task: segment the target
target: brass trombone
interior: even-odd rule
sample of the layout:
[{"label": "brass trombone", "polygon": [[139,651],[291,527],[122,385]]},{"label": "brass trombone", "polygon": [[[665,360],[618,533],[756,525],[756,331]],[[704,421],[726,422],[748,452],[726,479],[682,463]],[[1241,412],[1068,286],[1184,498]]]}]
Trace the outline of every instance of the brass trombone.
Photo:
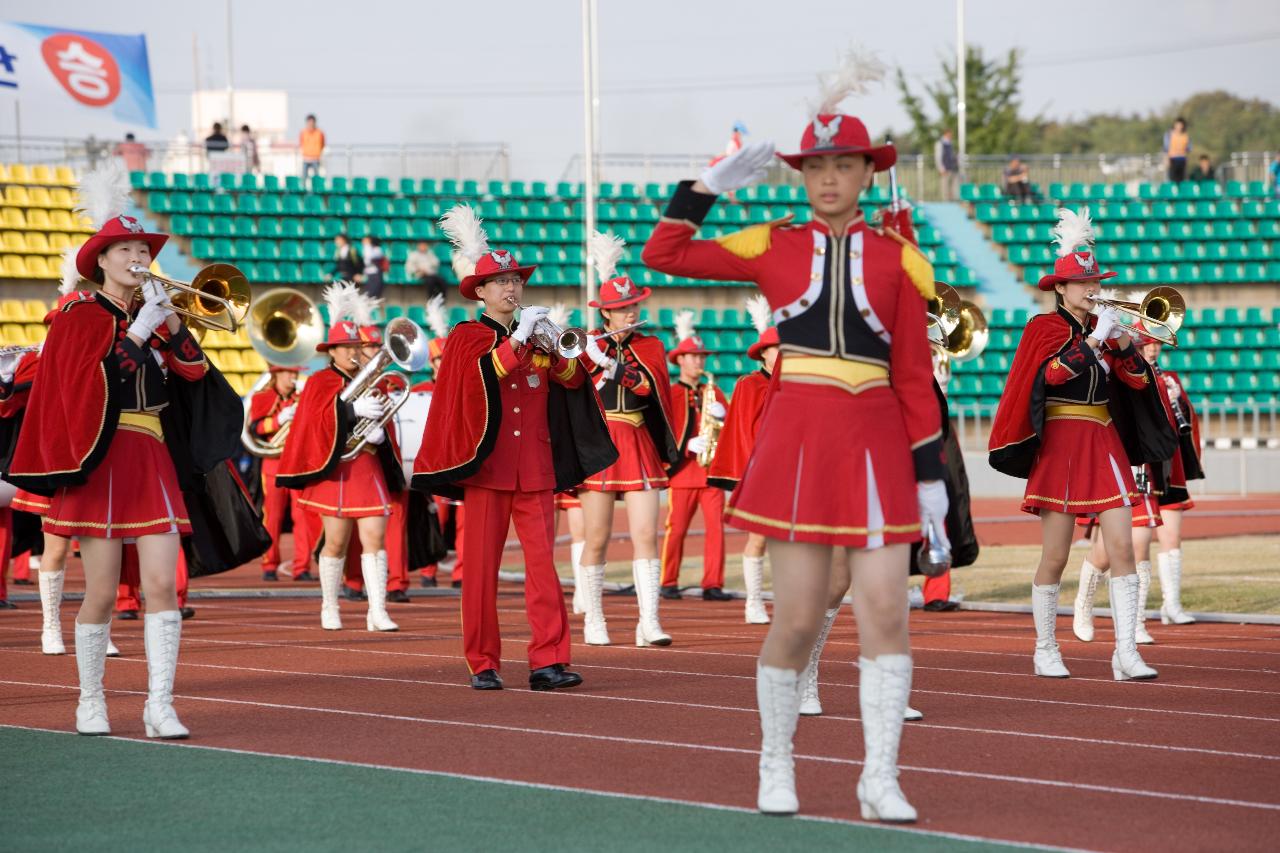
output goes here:
[{"label": "brass trombone", "polygon": [[1159,286],[1148,292],[1139,303],[1096,296],[1088,297],[1095,305],[1114,308],[1122,315],[1116,326],[1132,333],[1141,334],[1172,347],[1177,347],[1177,333],[1185,319],[1185,301],[1176,289],[1168,286]]},{"label": "brass trombone", "polygon": [[243,273],[232,264],[216,263],[203,267],[189,283],[152,273],[146,266],[131,265],[129,271],[144,278],[156,281],[169,293],[174,312],[191,320],[197,325],[206,329],[237,332],[251,304],[250,285]]},{"label": "brass trombone", "polygon": [[[266,293],[255,301],[245,321],[251,346],[269,364],[287,367],[299,367],[315,356],[315,346],[324,336],[324,324],[322,316],[312,301],[300,291],[288,288],[277,288]],[[260,376],[245,398],[245,414],[241,437],[242,443],[249,452],[259,457],[272,458],[281,456],[292,422],[285,423],[271,438],[264,441],[253,434],[250,428],[249,408],[253,395],[267,387],[271,380],[272,373],[266,371]]]}]

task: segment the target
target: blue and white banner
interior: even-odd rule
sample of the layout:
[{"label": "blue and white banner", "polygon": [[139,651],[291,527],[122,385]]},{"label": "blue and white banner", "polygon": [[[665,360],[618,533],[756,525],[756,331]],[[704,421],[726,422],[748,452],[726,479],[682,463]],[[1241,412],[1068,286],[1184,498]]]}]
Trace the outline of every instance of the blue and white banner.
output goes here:
[{"label": "blue and white banner", "polygon": [[24,104],[43,110],[65,111],[69,116],[84,110],[121,123],[156,128],[156,112],[145,36],[96,32],[12,22],[0,22],[0,98],[6,93],[15,93]]}]

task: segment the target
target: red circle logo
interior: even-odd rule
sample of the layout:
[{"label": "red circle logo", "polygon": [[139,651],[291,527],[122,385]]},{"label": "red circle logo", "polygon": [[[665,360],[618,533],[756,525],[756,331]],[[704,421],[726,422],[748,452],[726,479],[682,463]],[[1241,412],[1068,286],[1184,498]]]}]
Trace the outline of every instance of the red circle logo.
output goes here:
[{"label": "red circle logo", "polygon": [[112,103],[120,94],[121,80],[118,65],[109,51],[94,40],[78,34],[61,33],[48,37],[42,44],[42,55],[51,72],[67,92],[80,103],[95,107],[103,107]]}]

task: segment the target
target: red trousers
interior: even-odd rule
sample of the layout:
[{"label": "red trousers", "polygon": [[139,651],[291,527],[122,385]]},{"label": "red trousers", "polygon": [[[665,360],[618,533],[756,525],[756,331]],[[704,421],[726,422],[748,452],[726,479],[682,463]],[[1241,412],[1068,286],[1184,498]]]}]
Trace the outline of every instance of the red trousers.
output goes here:
[{"label": "red trousers", "polygon": [[6,576],[9,570],[10,562],[10,553],[13,541],[12,518],[12,510],[8,507],[2,507],[0,511],[0,601],[7,601],[7,591]]},{"label": "red trousers", "polygon": [[[384,542],[388,560],[388,572],[387,591],[407,590],[409,585],[407,528],[406,524],[409,492],[405,491],[390,495],[391,514],[388,518]],[[344,572],[344,583],[354,590],[362,590],[364,586],[360,560],[363,550],[357,531],[353,529],[349,544]]]},{"label": "red trousers", "polygon": [[[460,503],[453,503],[444,498],[436,496],[435,500],[438,512],[438,520],[443,531],[451,513],[455,521],[455,543],[454,547],[455,561],[450,577],[452,581],[459,581],[463,580],[464,526],[464,506]],[[438,567],[433,564],[421,568],[421,576],[433,578],[437,576]]]},{"label": "red trousers", "polygon": [[[138,552],[135,545],[127,544],[123,546],[120,576],[116,605],[116,610],[141,610],[140,585],[140,566]],[[176,570],[176,595],[179,609],[186,606],[189,581],[184,553],[179,549]]]},{"label": "red trousers", "polygon": [[724,541],[723,518],[725,499],[723,490],[709,487],[689,489],[672,487],[668,492],[669,507],[661,556],[662,576],[661,583],[665,586],[677,586],[683,557],[685,538],[696,510],[701,506],[705,530],[704,569],[701,585],[703,589],[722,588],[724,584]]},{"label": "red trousers", "polygon": [[527,651],[531,670],[570,661],[570,635],[563,594],[553,558],[555,515],[553,491],[525,492],[502,491],[467,486],[463,495],[469,517],[465,532],[466,549],[472,563],[462,590],[463,641],[467,664],[472,673],[501,668],[501,639],[497,603],[498,573],[508,532],[513,522],[525,557],[525,605],[531,636]]},{"label": "red trousers", "polygon": [[923,586],[923,594],[925,604],[936,600],[943,601],[948,601],[950,593],[950,570],[937,577],[925,578]]},{"label": "red trousers", "polygon": [[280,464],[279,459],[267,458],[262,461],[262,486],[264,499],[263,522],[273,542],[261,559],[263,572],[277,571],[281,561],[280,543],[282,538],[283,521],[287,510],[293,522],[293,541],[294,547],[291,578],[309,570],[312,550],[319,533],[318,516],[300,506],[298,500],[301,491],[276,486],[275,480]]}]

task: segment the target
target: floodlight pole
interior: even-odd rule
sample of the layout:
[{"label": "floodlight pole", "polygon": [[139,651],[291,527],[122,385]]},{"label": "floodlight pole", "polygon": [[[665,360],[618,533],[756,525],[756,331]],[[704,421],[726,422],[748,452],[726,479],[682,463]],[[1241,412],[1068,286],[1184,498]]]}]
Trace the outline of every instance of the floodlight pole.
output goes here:
[{"label": "floodlight pole", "polygon": [[235,101],[233,63],[232,24],[232,0],[226,0],[226,60],[227,64],[228,126],[229,131],[235,127]]},{"label": "floodlight pole", "polygon": [[957,135],[958,165],[962,178],[967,169],[966,156],[966,77],[967,53],[964,32],[964,0],[956,0],[956,27],[957,103],[956,107],[957,123]]},{"label": "floodlight pole", "polygon": [[596,227],[596,155],[598,91],[595,43],[597,34],[596,20],[597,8],[596,0],[581,0],[582,14],[582,30],[584,115],[583,194],[581,201],[584,215],[583,264],[583,276],[584,294],[583,308],[584,324],[591,327],[589,303],[596,299],[596,284],[588,250],[590,238]]}]

